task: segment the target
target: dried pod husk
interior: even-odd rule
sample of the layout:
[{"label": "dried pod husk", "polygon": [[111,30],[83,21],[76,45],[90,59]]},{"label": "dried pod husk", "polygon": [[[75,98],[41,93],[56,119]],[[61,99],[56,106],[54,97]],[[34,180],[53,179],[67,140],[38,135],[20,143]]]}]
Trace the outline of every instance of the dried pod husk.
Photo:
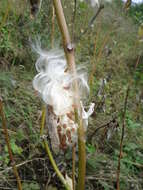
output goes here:
[{"label": "dried pod husk", "polygon": [[59,153],[59,147],[60,141],[59,143],[59,138],[57,130],[57,126],[58,118],[53,112],[53,108],[51,106],[47,105],[46,116],[46,125],[47,123],[49,138],[50,136],[52,150],[53,150],[55,154]]}]

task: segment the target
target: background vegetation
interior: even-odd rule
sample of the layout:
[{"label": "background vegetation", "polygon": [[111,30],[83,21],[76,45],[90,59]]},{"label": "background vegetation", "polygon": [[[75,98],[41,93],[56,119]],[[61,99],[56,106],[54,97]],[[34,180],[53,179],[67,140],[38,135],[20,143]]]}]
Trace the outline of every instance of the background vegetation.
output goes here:
[{"label": "background vegetation", "polygon": [[[89,99],[95,103],[95,111],[89,122],[86,147],[87,151],[87,164],[86,189],[109,190],[116,189],[116,176],[123,116],[124,102],[128,85],[130,85],[130,91],[128,100],[125,127],[125,135],[122,154],[121,165],[121,190],[143,190],[143,184],[143,115],[143,44],[138,42],[138,30],[139,26],[143,21],[143,5],[132,7],[127,13],[123,9],[123,5],[120,1],[115,1],[111,4],[105,3],[105,7],[98,16],[90,30],[84,35],[81,38],[76,45],[76,63],[82,63],[86,66],[89,74],[89,79],[94,69],[92,93]],[[0,95],[4,102],[4,110],[6,115],[8,131],[10,136],[12,149],[15,159],[22,180],[23,190],[29,190],[50,189],[55,187],[55,189],[63,189],[52,168],[46,155],[39,137],[39,125],[41,117],[41,110],[42,104],[32,88],[32,80],[35,74],[35,65],[36,55],[31,49],[31,42],[40,37],[42,48],[51,49],[52,21],[52,5],[50,0],[43,1],[41,9],[35,20],[30,18],[30,6],[28,2],[15,0],[11,1],[1,0],[0,3]],[[4,136],[0,124],[0,189],[16,189],[16,181],[12,171],[7,148],[4,140]],[[91,8],[88,4],[78,1],[75,23],[75,40],[84,31],[90,20],[96,10]],[[62,172],[67,171],[71,172],[71,153],[68,152],[55,158]],[[71,32],[74,6],[73,1],[62,0],[68,24]],[[54,47],[62,48],[61,37],[55,20]],[[136,72],[134,69],[137,60],[140,60]],[[45,134],[49,133],[45,129]],[[60,162],[63,158],[64,162]]]}]

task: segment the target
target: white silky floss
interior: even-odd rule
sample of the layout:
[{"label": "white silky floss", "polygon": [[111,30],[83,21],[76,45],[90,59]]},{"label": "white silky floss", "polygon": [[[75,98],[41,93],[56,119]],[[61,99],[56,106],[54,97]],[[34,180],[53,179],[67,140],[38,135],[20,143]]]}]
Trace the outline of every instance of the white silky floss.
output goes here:
[{"label": "white silky floss", "polygon": [[[37,47],[33,46],[33,49],[40,55],[37,61],[36,62],[36,69],[38,73],[34,78],[33,81],[33,86],[36,91],[38,91],[44,102],[48,105],[52,106],[53,110],[53,112],[56,116],[60,118],[61,123],[67,124],[68,128],[71,126],[71,128],[73,127],[74,128],[79,126],[67,117],[66,114],[73,112],[74,99],[76,98],[73,89],[73,84],[74,80],[77,80],[79,90],[81,99],[82,99],[84,94],[88,94],[87,93],[89,89],[87,82],[87,76],[86,74],[81,67],[77,67],[77,76],[75,77],[68,71],[67,70],[67,65],[66,60],[65,60],[63,51],[57,49],[48,51],[49,52],[42,50],[41,49],[37,44]],[[93,112],[94,108],[94,104],[91,104],[91,105],[88,112],[85,112],[83,105],[81,101],[82,115],[85,124],[85,128],[87,128],[88,122],[88,118]]]},{"label": "white silky floss", "polygon": [[72,95],[73,96],[71,89],[67,90],[66,90],[70,85],[70,78],[71,78],[70,74],[69,74],[65,72],[66,68],[66,62],[63,57],[63,52],[59,50],[52,50],[48,52],[38,49],[37,53],[41,54],[36,63],[36,69],[39,73],[34,77],[33,84],[34,89],[39,92],[44,102],[49,105],[53,107],[53,110],[56,115],[63,115],[68,112],[69,112],[73,103]]}]

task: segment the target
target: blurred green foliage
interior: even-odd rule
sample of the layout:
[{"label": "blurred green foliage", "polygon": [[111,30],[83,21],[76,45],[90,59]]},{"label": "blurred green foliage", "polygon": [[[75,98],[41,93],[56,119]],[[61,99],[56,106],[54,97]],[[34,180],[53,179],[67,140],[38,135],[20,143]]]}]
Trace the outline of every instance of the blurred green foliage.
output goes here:
[{"label": "blurred green foliage", "polygon": [[143,23],[143,4],[136,4],[136,5],[131,7],[129,11],[129,15],[132,17],[135,22],[139,24]]}]

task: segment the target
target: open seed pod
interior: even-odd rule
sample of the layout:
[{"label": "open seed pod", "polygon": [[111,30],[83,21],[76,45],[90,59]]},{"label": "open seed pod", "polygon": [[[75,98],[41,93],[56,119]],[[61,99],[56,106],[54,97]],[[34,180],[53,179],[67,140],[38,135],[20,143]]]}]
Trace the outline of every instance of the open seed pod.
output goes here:
[{"label": "open seed pod", "polygon": [[[87,76],[83,68],[77,68],[77,75],[75,78],[67,69],[67,65],[64,56],[63,52],[59,50],[52,50],[48,52],[41,50],[39,46],[33,48],[38,52],[40,56],[36,63],[36,67],[38,74],[34,77],[33,84],[34,89],[39,92],[39,94],[47,105],[47,111],[46,118],[48,129],[48,131],[51,141],[52,148],[55,153],[58,153],[60,149],[65,150],[69,147],[77,143],[77,133],[78,125],[75,120],[74,113],[74,108],[77,106],[73,103],[75,102],[76,95],[74,94],[73,85],[74,80],[77,80],[79,90],[81,99],[87,94],[89,90],[87,82]],[[87,113],[85,112],[84,107],[81,100],[81,105],[82,113],[85,129],[87,128],[89,115],[93,112],[93,104]]]}]

